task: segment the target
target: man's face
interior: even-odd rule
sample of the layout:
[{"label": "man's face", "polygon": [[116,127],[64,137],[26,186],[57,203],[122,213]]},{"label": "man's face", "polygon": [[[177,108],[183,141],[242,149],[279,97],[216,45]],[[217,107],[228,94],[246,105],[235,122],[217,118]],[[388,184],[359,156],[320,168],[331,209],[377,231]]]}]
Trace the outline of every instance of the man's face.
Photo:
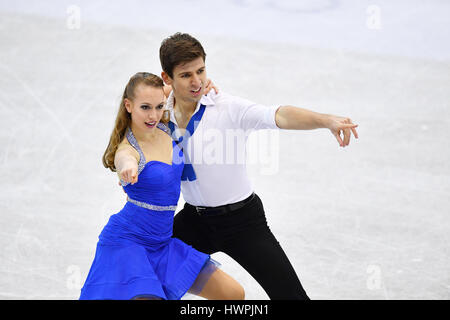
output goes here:
[{"label": "man's face", "polygon": [[192,102],[198,102],[202,96],[207,82],[207,78],[204,60],[201,56],[195,59],[195,60],[182,64],[176,66],[173,71],[173,79],[167,76],[163,77],[167,84],[171,85],[173,89],[175,97],[182,100]]}]

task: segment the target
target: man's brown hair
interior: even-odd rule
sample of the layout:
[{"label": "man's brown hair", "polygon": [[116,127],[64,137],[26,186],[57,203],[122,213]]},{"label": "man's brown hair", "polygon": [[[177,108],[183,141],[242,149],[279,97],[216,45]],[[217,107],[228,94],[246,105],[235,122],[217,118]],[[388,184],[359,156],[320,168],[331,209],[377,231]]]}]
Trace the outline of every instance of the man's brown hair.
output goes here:
[{"label": "man's brown hair", "polygon": [[205,62],[206,54],[200,42],[189,34],[178,32],[163,40],[160,47],[160,60],[163,71],[168,74],[170,78],[173,78],[173,71],[176,66],[192,61],[201,56]]}]

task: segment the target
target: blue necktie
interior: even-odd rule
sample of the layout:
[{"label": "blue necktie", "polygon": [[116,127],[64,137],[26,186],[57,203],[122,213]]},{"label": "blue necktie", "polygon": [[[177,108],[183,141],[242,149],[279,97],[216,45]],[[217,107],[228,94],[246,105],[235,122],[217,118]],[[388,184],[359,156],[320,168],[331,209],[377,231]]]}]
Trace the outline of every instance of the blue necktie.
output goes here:
[{"label": "blue necktie", "polygon": [[182,181],[192,181],[196,180],[196,175],[192,165],[190,162],[187,152],[184,152],[184,147],[187,146],[188,139],[193,135],[199,123],[203,116],[206,107],[202,104],[199,109],[199,111],[192,116],[186,128],[185,134],[177,139],[173,134],[175,130],[175,126],[173,122],[169,121],[169,127],[173,138],[183,151],[186,160],[184,166],[181,178]]}]

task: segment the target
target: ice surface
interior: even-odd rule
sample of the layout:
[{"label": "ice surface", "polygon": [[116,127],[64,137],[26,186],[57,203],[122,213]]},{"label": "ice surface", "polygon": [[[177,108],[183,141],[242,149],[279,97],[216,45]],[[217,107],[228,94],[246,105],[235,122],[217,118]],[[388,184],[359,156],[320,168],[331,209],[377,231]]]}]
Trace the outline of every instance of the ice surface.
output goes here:
[{"label": "ice surface", "polygon": [[[450,299],[449,249],[450,169],[450,95],[449,4],[442,1],[377,1],[380,21],[368,20],[378,9],[369,1],[229,1],[217,8],[204,1],[147,2],[134,0],[126,2],[88,1],[0,2],[0,143],[0,218],[0,299],[77,299],[93,258],[98,235],[110,216],[122,208],[125,198],[114,174],[102,167],[101,158],[110,135],[121,92],[129,77],[137,71],[160,72],[158,50],[161,40],[175,31],[191,32],[202,42],[207,52],[207,72],[220,89],[265,104],[289,104],[321,112],[351,117],[358,125],[359,140],[352,139],[349,147],[342,149],[327,130],[280,132],[276,147],[277,169],[269,175],[262,165],[250,165],[249,170],[256,191],[263,200],[270,227],[290,259],[311,299]],[[267,299],[265,292],[249,274],[225,254],[218,253],[212,256],[245,287],[247,299]],[[80,28],[73,28],[73,7],[80,9]]]}]

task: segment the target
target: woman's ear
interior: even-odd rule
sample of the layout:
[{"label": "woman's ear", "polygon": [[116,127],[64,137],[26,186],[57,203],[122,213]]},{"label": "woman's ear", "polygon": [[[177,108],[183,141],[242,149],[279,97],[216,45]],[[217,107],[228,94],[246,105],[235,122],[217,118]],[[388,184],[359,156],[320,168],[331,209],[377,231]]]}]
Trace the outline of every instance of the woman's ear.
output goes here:
[{"label": "woman's ear", "polygon": [[127,111],[131,114],[131,109],[132,111],[131,105],[131,101],[127,98],[124,99],[124,104]]}]

